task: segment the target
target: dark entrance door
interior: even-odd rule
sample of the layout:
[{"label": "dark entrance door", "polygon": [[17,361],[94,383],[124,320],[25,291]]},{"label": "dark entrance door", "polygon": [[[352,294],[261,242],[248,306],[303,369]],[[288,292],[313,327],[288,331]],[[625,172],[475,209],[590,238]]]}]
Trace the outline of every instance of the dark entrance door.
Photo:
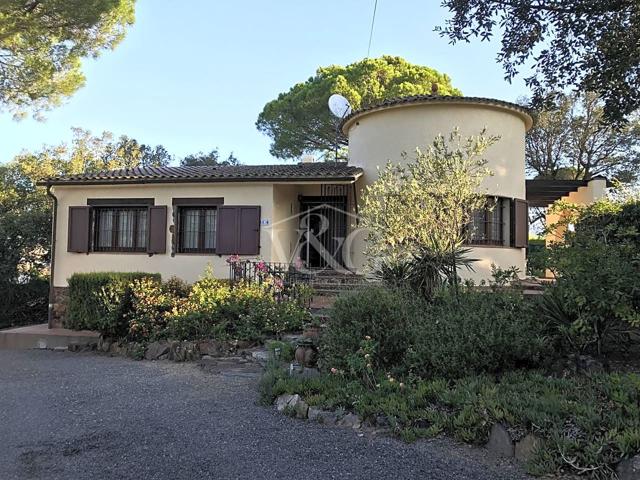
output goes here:
[{"label": "dark entrance door", "polygon": [[304,196],[299,198],[301,203],[300,229],[302,234],[300,240],[300,256],[308,268],[321,268],[342,266],[342,245],[346,236],[347,228],[347,219],[346,215],[347,203],[347,196]]}]

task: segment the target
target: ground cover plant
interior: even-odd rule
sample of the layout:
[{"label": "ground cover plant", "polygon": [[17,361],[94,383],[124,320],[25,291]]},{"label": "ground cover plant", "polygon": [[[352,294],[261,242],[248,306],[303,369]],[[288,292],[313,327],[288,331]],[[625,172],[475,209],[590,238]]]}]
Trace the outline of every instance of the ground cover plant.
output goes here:
[{"label": "ground cover plant", "polygon": [[505,424],[516,440],[531,432],[542,441],[525,467],[533,475],[556,474],[581,474],[591,478],[613,478],[614,467],[621,459],[632,456],[640,450],[640,378],[633,374],[602,374],[569,378],[557,378],[538,371],[511,371],[500,377],[485,375],[466,376],[453,381],[443,378],[403,381],[392,376],[377,376],[372,386],[339,372],[310,379],[291,378],[281,369],[272,369],[263,378],[261,393],[263,402],[270,405],[278,395],[298,393],[311,406],[340,411],[353,411],[374,425],[382,415],[396,434],[409,441],[436,436],[444,432],[462,442],[483,445],[487,441],[493,423]]}]

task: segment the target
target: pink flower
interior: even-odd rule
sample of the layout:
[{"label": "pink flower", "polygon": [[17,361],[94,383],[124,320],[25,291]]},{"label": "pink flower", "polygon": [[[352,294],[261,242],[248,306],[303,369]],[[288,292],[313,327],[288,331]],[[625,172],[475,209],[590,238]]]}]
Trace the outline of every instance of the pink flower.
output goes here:
[{"label": "pink flower", "polygon": [[267,271],[267,267],[264,261],[260,261],[255,264],[255,269],[260,272],[265,272]]},{"label": "pink flower", "polygon": [[337,374],[338,370],[335,368],[331,368],[331,370],[330,370],[332,374]]},{"label": "pink flower", "polygon": [[234,264],[239,262],[240,260],[240,259],[239,255],[234,254],[227,258],[226,262],[229,264]]}]

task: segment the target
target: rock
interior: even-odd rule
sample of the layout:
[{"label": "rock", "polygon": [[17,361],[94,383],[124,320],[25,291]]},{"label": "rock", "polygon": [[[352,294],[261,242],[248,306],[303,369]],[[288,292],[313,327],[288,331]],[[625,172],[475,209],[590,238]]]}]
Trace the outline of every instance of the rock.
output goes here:
[{"label": "rock", "polygon": [[204,341],[197,342],[197,347],[199,351],[202,355],[207,355],[212,357],[219,356],[223,355],[224,351],[222,344],[220,342],[213,340],[208,340]]},{"label": "rock", "polygon": [[318,421],[323,411],[319,408],[315,407],[309,407],[308,414],[308,419],[311,421]]},{"label": "rock", "polygon": [[619,479],[620,480],[640,480],[640,455],[633,456],[634,457],[620,461],[616,469],[616,473]]},{"label": "rock", "polygon": [[333,412],[325,410],[315,407],[309,407],[308,414],[308,419],[311,421],[315,421],[322,424],[329,425],[335,425],[337,421],[337,414]]},{"label": "rock", "polygon": [[197,345],[193,342],[170,342],[168,356],[169,360],[176,362],[180,362],[191,361],[196,360],[200,358],[200,354],[198,350]]},{"label": "rock", "polygon": [[157,360],[161,356],[169,352],[169,345],[164,342],[153,342],[148,345],[145,354],[145,359],[150,360]]},{"label": "rock", "polygon": [[534,434],[528,434],[519,441],[515,443],[514,453],[516,458],[520,461],[525,462],[531,459],[535,451],[541,444],[542,440]]},{"label": "rock", "polygon": [[361,420],[359,416],[352,413],[349,413],[344,416],[338,421],[338,425],[352,428],[357,429],[361,427]]},{"label": "rock", "polygon": [[296,418],[305,419],[307,418],[308,414],[309,407],[300,397],[297,402],[293,405],[293,409],[295,413]]},{"label": "rock", "polygon": [[281,412],[285,411],[288,407],[291,408],[293,403],[294,405],[300,398],[298,394],[293,395],[287,394],[283,394],[276,398],[275,402],[277,410]]},{"label": "rock", "polygon": [[121,346],[119,342],[114,342],[110,344],[108,351],[109,352],[114,355],[119,355],[123,354]]},{"label": "rock", "polygon": [[107,337],[103,337],[101,336],[98,342],[98,350],[99,350],[105,353],[108,353],[111,349],[112,344],[114,343],[112,339]]},{"label": "rock", "polygon": [[237,340],[235,343],[235,348],[239,350],[248,349],[254,346],[255,346],[255,342],[246,340]]},{"label": "rock", "polygon": [[261,349],[251,352],[251,356],[253,360],[260,362],[265,362],[266,364],[270,358],[270,354],[266,349]]},{"label": "rock", "polygon": [[491,430],[489,440],[486,446],[489,451],[496,455],[504,457],[514,457],[514,444],[509,433],[503,425],[499,424],[494,424]]},{"label": "rock", "polygon": [[384,415],[377,415],[375,419],[375,425],[379,427],[387,428],[391,426],[391,425],[388,418]]}]

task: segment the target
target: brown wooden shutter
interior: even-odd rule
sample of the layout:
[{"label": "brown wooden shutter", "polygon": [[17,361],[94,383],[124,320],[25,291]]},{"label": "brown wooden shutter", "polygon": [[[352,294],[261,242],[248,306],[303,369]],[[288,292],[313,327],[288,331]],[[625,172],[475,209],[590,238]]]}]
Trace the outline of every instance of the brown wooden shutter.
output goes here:
[{"label": "brown wooden shutter", "polygon": [[231,206],[218,206],[216,234],[216,253],[221,254],[236,254],[237,253],[239,227],[238,226],[238,211],[237,207]]},{"label": "brown wooden shutter", "polygon": [[239,207],[239,241],[238,254],[243,255],[255,255],[259,254],[260,240],[260,206],[251,206],[245,207]]},{"label": "brown wooden shutter", "polygon": [[218,222],[217,227],[216,250],[216,254],[258,255],[260,246],[260,206],[230,206],[226,205],[218,207]]},{"label": "brown wooden shutter", "polygon": [[68,239],[67,252],[85,253],[89,253],[90,223],[90,217],[91,207],[87,206],[69,206],[68,221]]},{"label": "brown wooden shutter", "polygon": [[513,246],[517,248],[526,248],[528,245],[528,204],[525,200],[515,199],[513,212],[514,212],[513,224],[514,226],[513,233],[514,231],[514,237]]},{"label": "brown wooden shutter", "polygon": [[166,252],[167,220],[167,206],[150,206],[148,212],[148,240],[147,253],[154,254],[162,254]]}]

